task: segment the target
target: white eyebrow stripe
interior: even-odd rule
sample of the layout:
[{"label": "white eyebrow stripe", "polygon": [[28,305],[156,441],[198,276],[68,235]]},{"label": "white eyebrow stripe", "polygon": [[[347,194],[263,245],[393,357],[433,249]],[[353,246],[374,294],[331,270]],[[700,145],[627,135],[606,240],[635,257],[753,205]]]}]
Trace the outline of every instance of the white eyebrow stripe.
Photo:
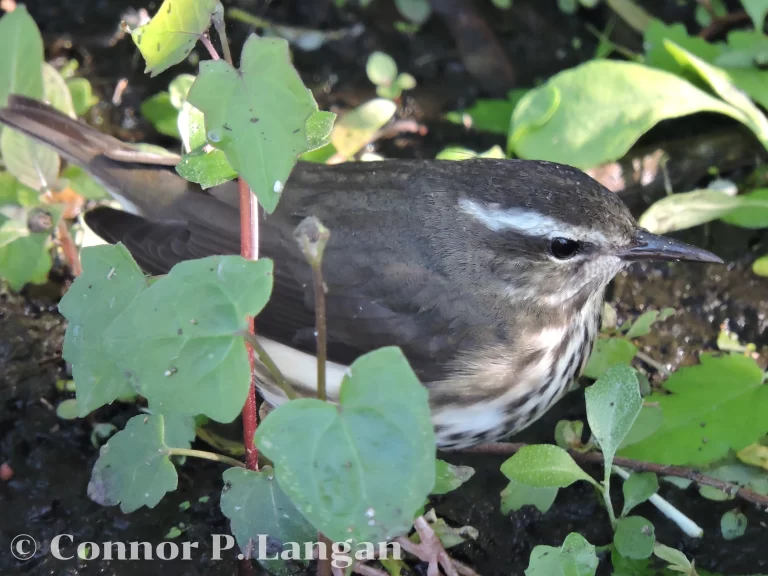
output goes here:
[{"label": "white eyebrow stripe", "polygon": [[548,238],[563,237],[573,238],[598,243],[607,243],[606,238],[600,231],[569,225],[559,220],[539,213],[535,211],[518,208],[502,209],[465,198],[460,198],[459,203],[460,209],[493,231],[512,230],[528,235]]}]

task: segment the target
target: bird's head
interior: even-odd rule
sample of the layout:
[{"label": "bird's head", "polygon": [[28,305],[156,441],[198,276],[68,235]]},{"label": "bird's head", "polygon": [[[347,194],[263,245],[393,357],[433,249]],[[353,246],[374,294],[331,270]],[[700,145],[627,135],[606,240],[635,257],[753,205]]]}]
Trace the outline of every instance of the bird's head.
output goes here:
[{"label": "bird's head", "polygon": [[491,171],[485,171],[484,185],[472,188],[472,193],[459,193],[457,197],[458,216],[474,245],[482,254],[486,267],[496,279],[497,288],[511,301],[532,302],[559,308],[583,304],[588,298],[601,293],[610,280],[624,267],[635,261],[648,260],[723,263],[720,258],[708,251],[665,237],[653,234],[639,226],[617,194],[611,192],[581,171],[567,166],[545,162],[518,162],[502,161]]}]

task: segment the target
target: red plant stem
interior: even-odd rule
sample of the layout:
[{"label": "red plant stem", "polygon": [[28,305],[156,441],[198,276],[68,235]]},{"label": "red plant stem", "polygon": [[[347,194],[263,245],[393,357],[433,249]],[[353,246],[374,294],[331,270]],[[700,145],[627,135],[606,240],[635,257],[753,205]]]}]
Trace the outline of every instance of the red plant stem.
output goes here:
[{"label": "red plant stem", "polygon": [[[249,260],[258,260],[258,207],[252,193],[244,179],[238,178],[240,206],[241,247],[241,256]],[[258,451],[254,442],[258,419],[258,409],[256,397],[255,376],[255,355],[253,347],[247,342],[245,342],[250,368],[251,380],[249,393],[242,411],[244,442],[247,469],[258,470]],[[248,317],[249,332],[255,334],[254,318]]]},{"label": "red plant stem", "polygon": [[82,274],[82,268],[77,247],[74,242],[70,234],[66,223],[62,217],[58,225],[57,232],[57,236],[63,252],[70,266],[72,274],[76,277]]}]

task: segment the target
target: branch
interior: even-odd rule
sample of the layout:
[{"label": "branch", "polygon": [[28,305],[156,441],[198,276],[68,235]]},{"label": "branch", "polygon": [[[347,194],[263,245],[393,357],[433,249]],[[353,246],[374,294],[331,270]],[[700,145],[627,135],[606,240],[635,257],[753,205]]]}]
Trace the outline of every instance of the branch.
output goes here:
[{"label": "branch", "polygon": [[[705,475],[693,469],[677,466],[665,465],[617,457],[613,461],[614,465],[633,470],[653,472],[663,476],[670,476],[688,479],[698,484],[713,487],[723,491],[730,496],[738,496],[744,500],[768,507],[768,497],[752,490]],[[504,455],[512,455],[529,444],[523,443],[492,443],[462,450],[463,452],[472,453]],[[569,450],[569,454],[578,462],[587,463],[604,463],[603,453],[598,452],[580,453]]]}]

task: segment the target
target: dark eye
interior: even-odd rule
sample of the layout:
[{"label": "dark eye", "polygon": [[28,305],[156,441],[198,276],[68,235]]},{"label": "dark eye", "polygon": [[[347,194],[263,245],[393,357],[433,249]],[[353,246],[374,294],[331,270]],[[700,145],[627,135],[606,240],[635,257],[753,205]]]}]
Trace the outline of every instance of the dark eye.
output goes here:
[{"label": "dark eye", "polygon": [[556,258],[560,260],[566,260],[576,255],[581,249],[581,243],[575,240],[561,237],[557,237],[550,241],[549,249],[551,254]]}]

